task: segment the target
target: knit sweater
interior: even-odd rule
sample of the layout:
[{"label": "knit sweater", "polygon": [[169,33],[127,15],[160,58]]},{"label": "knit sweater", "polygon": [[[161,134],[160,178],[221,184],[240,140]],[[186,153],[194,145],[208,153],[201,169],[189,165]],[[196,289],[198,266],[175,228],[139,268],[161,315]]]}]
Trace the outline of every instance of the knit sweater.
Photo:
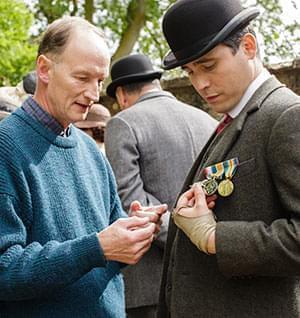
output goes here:
[{"label": "knit sweater", "polygon": [[125,316],[123,281],[119,272],[120,263],[106,261],[102,251],[96,234],[120,217],[126,215],[122,210],[116,190],[115,181],[109,165],[92,139],[72,125],[69,138],[58,136],[25,113],[21,108],[0,123],[0,317],[56,317],[103,317],[121,318]]}]

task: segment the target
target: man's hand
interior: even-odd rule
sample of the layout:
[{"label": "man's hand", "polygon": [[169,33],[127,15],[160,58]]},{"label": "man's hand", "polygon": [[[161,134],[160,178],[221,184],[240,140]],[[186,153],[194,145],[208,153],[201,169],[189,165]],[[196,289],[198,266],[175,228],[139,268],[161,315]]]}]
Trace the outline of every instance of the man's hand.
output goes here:
[{"label": "man's hand", "polygon": [[154,223],[150,222],[149,217],[138,217],[135,216],[123,219],[119,219],[99,233],[98,234],[98,238],[106,259],[121,262],[128,264],[136,264],[150,247],[153,240],[156,227]]},{"label": "man's hand", "polygon": [[173,218],[175,223],[190,239],[200,250],[208,254],[215,253],[215,242],[214,237],[216,226],[216,222],[211,208],[214,208],[216,197],[210,197],[210,199],[206,198],[205,194],[200,184],[196,184],[189,190],[182,194],[173,213]]},{"label": "man's hand", "polygon": [[[211,211],[215,206],[215,202],[217,198],[217,195],[215,194],[211,196],[205,196],[204,192],[199,184],[200,183],[195,183],[191,188],[191,189],[182,194],[177,202],[176,206],[175,211],[178,211],[184,208],[185,210],[184,216],[189,217],[194,217],[210,213],[212,213]],[[195,204],[195,191],[200,192],[198,191],[203,192],[206,203],[206,205],[204,201],[200,201],[199,204],[201,205],[198,210],[194,210]],[[201,197],[203,198],[202,194]]]},{"label": "man's hand", "polygon": [[148,217],[150,221],[156,225],[155,233],[157,234],[160,230],[160,226],[162,222],[161,219],[162,215],[167,212],[167,205],[165,204],[153,206],[145,207],[142,206],[139,201],[133,201],[130,206],[130,209],[129,216]]}]

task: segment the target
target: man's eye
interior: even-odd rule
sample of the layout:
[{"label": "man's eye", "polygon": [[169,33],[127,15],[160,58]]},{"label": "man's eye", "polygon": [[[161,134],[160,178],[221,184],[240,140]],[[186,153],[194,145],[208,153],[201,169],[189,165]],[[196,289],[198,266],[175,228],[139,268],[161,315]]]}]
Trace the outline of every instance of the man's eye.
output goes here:
[{"label": "man's eye", "polygon": [[83,76],[79,76],[76,78],[80,81],[86,81],[87,79],[87,78]]},{"label": "man's eye", "polygon": [[212,70],[214,68],[215,64],[216,63],[212,63],[208,64],[203,64],[202,67],[206,70]]}]

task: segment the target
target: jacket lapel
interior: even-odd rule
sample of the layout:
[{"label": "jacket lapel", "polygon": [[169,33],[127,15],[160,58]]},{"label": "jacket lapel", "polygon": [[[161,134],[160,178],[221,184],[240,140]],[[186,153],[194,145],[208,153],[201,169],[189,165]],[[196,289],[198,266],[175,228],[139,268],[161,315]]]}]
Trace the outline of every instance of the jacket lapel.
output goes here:
[{"label": "jacket lapel", "polygon": [[203,168],[225,160],[226,156],[238,139],[243,129],[244,125],[251,115],[262,107],[264,101],[271,93],[280,88],[285,86],[272,76],[259,88],[248,102],[242,111],[220,135],[214,133],[203,149],[195,163],[188,177],[189,185],[196,181],[203,179]]}]

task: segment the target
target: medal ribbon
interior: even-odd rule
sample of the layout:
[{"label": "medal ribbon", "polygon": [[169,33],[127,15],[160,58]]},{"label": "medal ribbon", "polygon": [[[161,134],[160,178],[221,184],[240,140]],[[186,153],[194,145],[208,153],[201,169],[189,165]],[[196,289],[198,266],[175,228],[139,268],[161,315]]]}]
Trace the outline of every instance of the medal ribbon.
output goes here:
[{"label": "medal ribbon", "polygon": [[237,157],[232,159],[231,159],[224,162],[225,168],[225,178],[227,179],[231,179],[235,173],[237,168],[239,164],[239,161]]},{"label": "medal ribbon", "polygon": [[223,179],[225,174],[225,179],[231,179],[235,173],[237,168],[239,164],[239,161],[237,157],[213,165],[205,168],[204,171],[205,174],[208,179],[210,178]]}]

